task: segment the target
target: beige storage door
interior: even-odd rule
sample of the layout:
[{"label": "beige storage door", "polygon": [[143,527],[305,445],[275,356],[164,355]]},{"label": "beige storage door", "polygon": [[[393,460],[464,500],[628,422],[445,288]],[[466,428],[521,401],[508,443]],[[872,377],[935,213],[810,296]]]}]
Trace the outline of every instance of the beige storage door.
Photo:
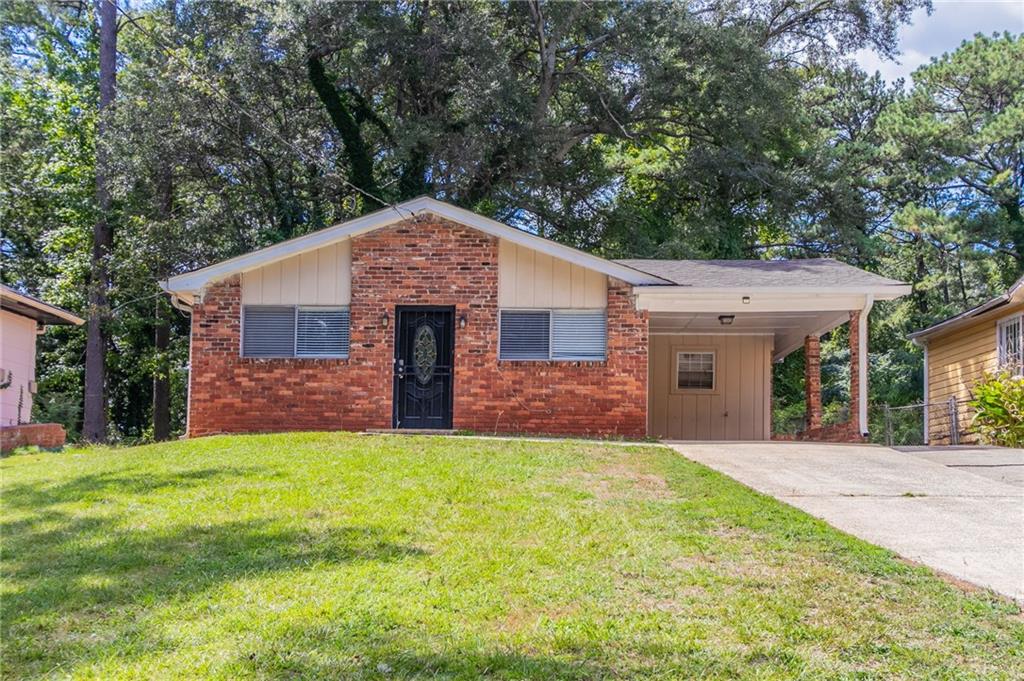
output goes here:
[{"label": "beige storage door", "polygon": [[[655,335],[650,336],[648,426],[650,435],[668,439],[695,440],[766,440],[771,438],[771,380],[773,337],[769,335]],[[680,353],[714,353],[714,387],[710,389],[679,389],[677,382],[677,358]]]}]

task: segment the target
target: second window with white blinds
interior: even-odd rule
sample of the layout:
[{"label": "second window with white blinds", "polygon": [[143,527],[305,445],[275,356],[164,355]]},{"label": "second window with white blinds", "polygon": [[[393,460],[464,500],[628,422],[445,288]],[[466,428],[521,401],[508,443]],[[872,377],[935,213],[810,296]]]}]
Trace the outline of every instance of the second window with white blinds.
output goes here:
[{"label": "second window with white blinds", "polygon": [[499,318],[499,358],[505,360],[532,360],[601,361],[606,358],[607,342],[607,318],[605,310],[562,309],[558,310],[501,310]]}]

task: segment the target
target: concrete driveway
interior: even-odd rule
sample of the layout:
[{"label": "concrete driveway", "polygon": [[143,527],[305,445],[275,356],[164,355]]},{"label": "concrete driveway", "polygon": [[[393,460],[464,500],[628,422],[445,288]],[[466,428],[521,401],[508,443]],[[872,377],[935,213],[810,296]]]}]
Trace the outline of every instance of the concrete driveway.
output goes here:
[{"label": "concrete driveway", "polygon": [[[947,450],[910,452],[869,445],[761,442],[757,443],[668,443],[686,457],[717,470],[758,491],[765,493],[822,519],[837,528],[953,576],[1024,602],[1024,484],[1015,484],[1018,464],[1024,467],[1024,450],[981,450],[972,457],[967,451],[955,453]],[[1015,471],[1000,480],[998,469]],[[988,472],[988,477],[975,473],[976,469]]]},{"label": "concrete driveway", "polygon": [[895,449],[950,467],[959,469],[1024,489],[1024,450],[997,447],[975,446],[955,446],[937,447],[917,446],[915,447],[896,447]]}]

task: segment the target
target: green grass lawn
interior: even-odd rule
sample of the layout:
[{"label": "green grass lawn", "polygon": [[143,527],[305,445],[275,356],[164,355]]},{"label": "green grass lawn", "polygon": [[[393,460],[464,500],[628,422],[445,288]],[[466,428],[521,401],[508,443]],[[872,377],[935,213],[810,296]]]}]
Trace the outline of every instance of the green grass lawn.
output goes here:
[{"label": "green grass lawn", "polygon": [[623,678],[1024,678],[1024,623],[1017,605],[985,592],[965,593],[921,569],[659,447],[324,434],[220,437],[125,449],[94,448],[7,457],[0,464],[2,488],[2,677],[155,678]]}]

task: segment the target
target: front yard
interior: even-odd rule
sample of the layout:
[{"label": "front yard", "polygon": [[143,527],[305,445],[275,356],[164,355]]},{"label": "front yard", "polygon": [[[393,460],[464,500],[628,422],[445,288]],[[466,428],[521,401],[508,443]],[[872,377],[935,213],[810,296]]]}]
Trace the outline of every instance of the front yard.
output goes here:
[{"label": "front yard", "polygon": [[1024,623],[1017,605],[983,592],[966,594],[931,574],[659,447],[321,434],[211,438],[128,449],[79,449],[57,454],[16,455],[2,460],[2,673],[5,678],[60,676],[104,678],[205,677],[224,678],[616,678],[634,676],[665,678],[1024,678]]}]

